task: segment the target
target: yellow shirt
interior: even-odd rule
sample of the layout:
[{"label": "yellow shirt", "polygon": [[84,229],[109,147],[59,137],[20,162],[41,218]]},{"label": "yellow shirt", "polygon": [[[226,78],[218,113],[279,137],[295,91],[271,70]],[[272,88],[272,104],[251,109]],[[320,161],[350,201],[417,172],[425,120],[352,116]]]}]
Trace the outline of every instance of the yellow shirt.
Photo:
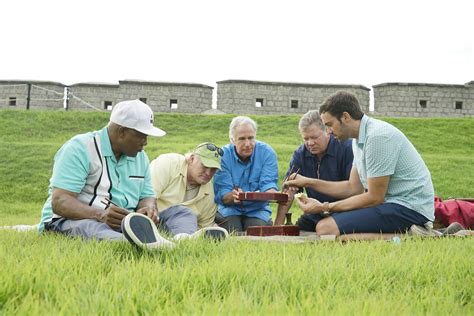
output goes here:
[{"label": "yellow shirt", "polygon": [[156,196],[158,209],[160,212],[174,205],[182,205],[189,208],[197,215],[199,228],[210,226],[214,224],[217,207],[214,201],[214,192],[212,182],[200,186],[197,196],[190,200],[183,202],[186,192],[187,166],[187,162],[184,155],[171,153],[169,154],[163,154],[159,156],[150,163],[150,168],[152,183]]}]

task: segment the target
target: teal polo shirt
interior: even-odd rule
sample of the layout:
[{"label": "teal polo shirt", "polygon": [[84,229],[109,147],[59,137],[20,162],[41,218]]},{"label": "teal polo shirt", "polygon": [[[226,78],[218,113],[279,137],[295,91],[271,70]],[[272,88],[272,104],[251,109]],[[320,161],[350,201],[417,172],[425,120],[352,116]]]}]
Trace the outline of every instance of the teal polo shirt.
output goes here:
[{"label": "teal polo shirt", "polygon": [[430,221],[434,221],[434,191],[430,173],[423,160],[413,145],[401,131],[388,123],[364,115],[361,121],[358,138],[353,140],[354,165],[357,169],[362,184],[367,191],[368,185],[366,178],[386,176],[390,176],[387,192],[385,198],[385,203],[394,203],[402,205],[423,215]]},{"label": "teal polo shirt", "polygon": [[105,209],[106,205],[101,202],[108,198],[116,204],[133,212],[141,199],[155,196],[152,186],[149,165],[149,160],[145,152],[139,152],[135,158],[122,155],[118,162],[113,153],[106,126],[99,131],[92,132],[76,136],[64,144],[56,154],[54,158],[53,174],[50,180],[49,193],[43,208],[39,230],[44,231],[44,223],[60,216],[53,212],[51,202],[52,187],[63,189],[77,194],[77,198],[82,202],[96,208]]}]

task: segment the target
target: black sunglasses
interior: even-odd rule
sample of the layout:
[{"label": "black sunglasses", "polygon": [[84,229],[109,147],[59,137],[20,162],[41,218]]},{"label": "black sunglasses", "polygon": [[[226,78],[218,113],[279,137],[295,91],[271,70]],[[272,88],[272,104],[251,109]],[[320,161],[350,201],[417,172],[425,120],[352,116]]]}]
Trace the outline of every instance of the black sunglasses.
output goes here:
[{"label": "black sunglasses", "polygon": [[206,143],[201,145],[196,148],[197,149],[201,147],[206,146],[206,148],[210,151],[215,151],[221,156],[223,156],[224,152],[223,152],[222,148],[219,147],[211,143]]}]

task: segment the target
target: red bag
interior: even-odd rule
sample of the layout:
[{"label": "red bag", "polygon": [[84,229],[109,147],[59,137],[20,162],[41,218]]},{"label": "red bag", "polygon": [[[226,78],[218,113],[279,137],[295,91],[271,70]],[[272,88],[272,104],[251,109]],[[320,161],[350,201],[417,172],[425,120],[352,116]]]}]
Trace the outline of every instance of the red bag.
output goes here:
[{"label": "red bag", "polygon": [[435,202],[434,200],[435,210],[435,218],[439,221],[444,225],[447,226],[453,222],[457,222],[464,226],[467,229],[474,229],[474,199],[450,199],[443,202],[440,197],[435,196]]}]

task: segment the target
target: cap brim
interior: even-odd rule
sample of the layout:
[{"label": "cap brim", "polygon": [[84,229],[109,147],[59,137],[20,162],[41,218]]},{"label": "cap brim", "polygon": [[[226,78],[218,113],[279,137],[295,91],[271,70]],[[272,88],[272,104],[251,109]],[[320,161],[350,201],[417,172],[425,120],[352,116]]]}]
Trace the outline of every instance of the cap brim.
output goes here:
[{"label": "cap brim", "polygon": [[150,136],[161,137],[166,135],[166,132],[158,128],[153,126],[154,127],[152,127],[148,129],[135,129],[138,131],[142,133]]},{"label": "cap brim", "polygon": [[221,170],[221,167],[220,163],[212,159],[207,158],[200,155],[199,156],[201,162],[205,167],[210,168],[216,168],[220,170]]}]

